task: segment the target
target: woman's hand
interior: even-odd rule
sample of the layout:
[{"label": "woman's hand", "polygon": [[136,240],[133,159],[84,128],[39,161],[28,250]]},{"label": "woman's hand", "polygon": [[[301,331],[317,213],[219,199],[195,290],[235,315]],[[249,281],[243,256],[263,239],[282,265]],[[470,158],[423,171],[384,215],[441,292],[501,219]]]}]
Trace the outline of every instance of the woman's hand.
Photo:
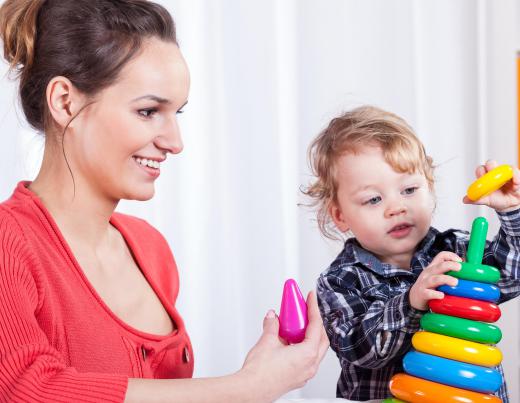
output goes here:
[{"label": "woman's hand", "polygon": [[422,311],[428,310],[428,301],[432,299],[442,299],[445,294],[435,289],[442,285],[456,286],[458,281],[455,277],[444,274],[449,271],[460,271],[462,259],[454,253],[445,251],[437,254],[430,264],[423,270],[414,284],[410,289],[409,298],[411,306]]},{"label": "woman's hand", "polygon": [[[472,201],[465,195],[462,202],[466,204],[486,205],[494,209],[499,212],[505,212],[514,210],[520,208],[520,172],[518,168],[513,167],[513,178],[498,190],[476,201]],[[477,167],[475,172],[476,178],[479,178],[491,170],[498,166],[497,162],[493,160],[488,160],[485,164]]]},{"label": "woman's hand", "polygon": [[310,292],[307,299],[308,313],[309,322],[304,340],[300,344],[289,345],[278,336],[279,326],[278,318],[272,310],[268,312],[263,323],[263,334],[257,343],[248,354],[242,368],[237,375],[241,376],[249,383],[252,393],[256,394],[259,402],[272,401],[293,389],[301,387],[316,374],[318,367],[328,348],[329,344],[328,338],[325,332],[314,292]]}]

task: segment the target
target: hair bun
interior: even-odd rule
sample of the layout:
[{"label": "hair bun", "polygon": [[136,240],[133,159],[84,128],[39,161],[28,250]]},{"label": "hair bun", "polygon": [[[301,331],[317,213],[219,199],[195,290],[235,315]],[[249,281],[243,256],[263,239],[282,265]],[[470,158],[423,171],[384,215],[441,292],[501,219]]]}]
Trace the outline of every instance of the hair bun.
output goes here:
[{"label": "hair bun", "polygon": [[39,11],[45,0],[6,0],[0,8],[0,37],[3,43],[4,51],[4,57],[10,66],[10,71],[15,70],[19,73],[32,66],[34,58],[34,53],[37,30],[37,20]]}]

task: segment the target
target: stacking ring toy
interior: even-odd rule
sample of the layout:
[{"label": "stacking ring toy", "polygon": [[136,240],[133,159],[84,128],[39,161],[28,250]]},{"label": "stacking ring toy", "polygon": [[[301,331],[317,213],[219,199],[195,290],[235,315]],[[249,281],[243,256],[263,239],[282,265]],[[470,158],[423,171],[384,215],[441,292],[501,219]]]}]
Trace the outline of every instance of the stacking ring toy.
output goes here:
[{"label": "stacking ring toy", "polygon": [[461,262],[461,266],[462,266],[460,271],[450,271],[445,274],[462,279],[479,282],[488,283],[497,283],[500,278],[500,274],[499,270],[494,267],[482,264],[478,264],[466,262]]},{"label": "stacking ring toy", "polygon": [[441,314],[427,313],[420,320],[421,328],[427,331],[452,337],[468,340],[479,343],[488,344],[496,344],[502,339],[502,331],[496,326],[491,324],[469,320]]},{"label": "stacking ring toy", "polygon": [[406,373],[410,375],[451,386],[459,388],[471,390],[482,393],[494,393],[499,389],[502,383],[502,379],[501,375],[498,371],[489,368],[465,363],[421,353],[416,351],[411,351],[405,355],[403,362],[403,366]]},{"label": "stacking ring toy", "polygon": [[499,189],[507,182],[513,178],[513,168],[509,165],[502,165],[491,170],[472,183],[467,190],[467,196],[470,200],[475,201]]},{"label": "stacking ring toy", "polygon": [[[495,268],[481,264],[487,242],[486,238],[488,225],[484,218],[478,217],[473,222],[465,263],[461,263],[461,270],[446,273],[460,279],[456,286],[443,285],[436,288],[445,294],[442,299],[429,300],[428,304],[432,313],[423,314],[420,323],[422,329],[413,335],[411,342],[416,351],[410,351],[403,357],[403,368],[406,373],[394,375],[390,382],[390,390],[395,398],[408,402],[421,403],[482,403],[487,402],[500,403],[501,399],[491,394],[498,391],[503,381],[501,373],[492,367],[499,365],[502,359],[502,352],[491,344],[497,343],[503,336],[498,327],[486,322],[494,322],[501,317],[500,308],[494,303],[500,301],[500,290],[494,284],[500,279],[500,272]],[[390,399],[387,403],[396,403]]]},{"label": "stacking ring toy", "polygon": [[401,373],[393,376],[390,382],[390,390],[394,396],[405,401],[417,403],[437,403],[441,402],[446,403],[501,403],[501,399],[495,396],[466,390],[436,383]]},{"label": "stacking ring toy", "polygon": [[481,282],[477,282],[459,279],[456,286],[443,285],[437,288],[440,291],[449,295],[480,300],[492,302],[498,301],[500,297],[500,291],[497,286],[490,284],[485,284]]},{"label": "stacking ring toy", "polygon": [[435,299],[429,300],[428,304],[431,310],[435,313],[444,314],[472,320],[488,322],[492,323],[497,321],[501,316],[501,312],[498,306],[491,302],[453,296],[449,295],[445,295],[442,299]]},{"label": "stacking ring toy", "polygon": [[418,331],[412,338],[412,344],[415,349],[421,352],[441,357],[477,365],[492,367],[499,365],[502,360],[502,353],[498,348],[491,346],[451,337],[439,334],[432,333],[424,331]]}]

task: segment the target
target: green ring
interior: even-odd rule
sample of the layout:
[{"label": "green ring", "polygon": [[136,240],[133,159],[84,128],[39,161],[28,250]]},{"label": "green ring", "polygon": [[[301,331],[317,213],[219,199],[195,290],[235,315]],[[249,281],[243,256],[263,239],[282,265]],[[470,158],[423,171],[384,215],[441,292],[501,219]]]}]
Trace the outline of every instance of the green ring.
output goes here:
[{"label": "green ring", "polygon": [[502,332],[497,326],[490,324],[441,314],[427,313],[420,320],[421,327],[425,330],[435,333],[485,344],[496,344],[502,339]]},{"label": "green ring", "polygon": [[403,401],[395,398],[387,398],[382,401],[382,403],[407,403]]},{"label": "green ring", "polygon": [[462,267],[460,271],[449,271],[447,274],[458,278],[477,282],[490,283],[497,283],[500,278],[500,273],[498,269],[494,267],[486,265],[481,264],[477,264],[466,262],[461,262]]}]

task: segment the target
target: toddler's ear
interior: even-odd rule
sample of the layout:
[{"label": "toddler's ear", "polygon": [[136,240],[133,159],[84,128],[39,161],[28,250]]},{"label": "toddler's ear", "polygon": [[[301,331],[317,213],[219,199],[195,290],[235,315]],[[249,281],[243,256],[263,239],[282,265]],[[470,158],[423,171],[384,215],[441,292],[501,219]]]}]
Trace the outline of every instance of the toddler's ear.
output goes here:
[{"label": "toddler's ear", "polygon": [[335,203],[331,203],[330,207],[329,208],[329,213],[334,223],[338,229],[342,232],[346,232],[350,229],[348,224],[345,220],[345,218],[339,206]]}]

